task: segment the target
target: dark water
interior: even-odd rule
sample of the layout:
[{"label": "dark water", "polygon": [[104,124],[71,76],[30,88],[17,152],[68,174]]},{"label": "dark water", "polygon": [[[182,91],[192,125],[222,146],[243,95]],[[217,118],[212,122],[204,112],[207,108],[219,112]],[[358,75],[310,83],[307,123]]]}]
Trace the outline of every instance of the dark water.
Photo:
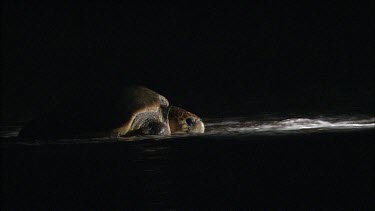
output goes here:
[{"label": "dark water", "polygon": [[270,117],[257,119],[242,118],[206,119],[206,133],[202,135],[176,135],[168,137],[150,137],[103,139],[32,141],[20,141],[16,137],[22,123],[6,123],[2,129],[2,207],[9,208],[37,209],[76,208],[108,209],[128,207],[270,207],[280,207],[301,208],[305,207],[346,208],[368,208],[373,205],[374,177],[374,156],[375,118],[371,116],[299,117],[292,118]]}]

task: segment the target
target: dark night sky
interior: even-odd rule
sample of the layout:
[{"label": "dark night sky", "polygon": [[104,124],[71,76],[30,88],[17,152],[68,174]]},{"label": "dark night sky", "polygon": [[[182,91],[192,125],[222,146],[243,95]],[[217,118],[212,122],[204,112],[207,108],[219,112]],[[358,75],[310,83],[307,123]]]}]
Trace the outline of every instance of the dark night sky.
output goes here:
[{"label": "dark night sky", "polygon": [[9,1],[4,4],[2,14],[2,50],[4,65],[2,76],[2,114],[4,118],[22,118],[36,115],[72,93],[79,93],[88,87],[109,90],[115,85],[135,83],[144,85],[161,93],[174,103],[204,116],[251,115],[259,112],[336,111],[374,112],[374,64],[373,60],[374,34],[373,3],[356,2],[345,4],[328,1],[323,4],[269,3],[264,2],[245,5],[173,5],[145,4],[136,6],[118,2],[77,4],[72,2],[36,4],[24,1]]}]

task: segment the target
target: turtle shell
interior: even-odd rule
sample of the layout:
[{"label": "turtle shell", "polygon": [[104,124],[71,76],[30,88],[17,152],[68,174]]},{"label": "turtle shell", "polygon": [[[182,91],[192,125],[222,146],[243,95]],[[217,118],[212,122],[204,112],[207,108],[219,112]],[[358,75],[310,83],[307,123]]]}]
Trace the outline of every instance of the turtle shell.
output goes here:
[{"label": "turtle shell", "polygon": [[61,105],[49,112],[29,122],[21,131],[18,136],[28,138],[63,138],[86,137],[100,137],[124,135],[130,131],[135,130],[138,124],[133,124],[140,116],[149,115],[168,125],[168,110],[169,102],[165,97],[145,87],[139,86],[132,86],[120,89],[116,91],[100,93],[89,93],[85,95],[81,95],[75,99]]}]

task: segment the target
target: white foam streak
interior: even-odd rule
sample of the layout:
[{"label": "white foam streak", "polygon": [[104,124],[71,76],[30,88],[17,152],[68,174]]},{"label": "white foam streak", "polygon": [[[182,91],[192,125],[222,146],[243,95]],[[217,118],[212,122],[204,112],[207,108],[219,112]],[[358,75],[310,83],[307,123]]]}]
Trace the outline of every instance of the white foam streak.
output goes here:
[{"label": "white foam streak", "polygon": [[212,123],[207,125],[207,132],[213,134],[222,134],[245,133],[256,133],[263,132],[261,133],[299,132],[306,132],[307,130],[311,131],[333,130],[358,129],[375,128],[375,118],[362,119],[356,120],[346,120],[335,118],[310,119],[308,118],[293,118],[289,119],[285,119],[277,121],[244,121],[235,123],[235,121],[227,121]]}]

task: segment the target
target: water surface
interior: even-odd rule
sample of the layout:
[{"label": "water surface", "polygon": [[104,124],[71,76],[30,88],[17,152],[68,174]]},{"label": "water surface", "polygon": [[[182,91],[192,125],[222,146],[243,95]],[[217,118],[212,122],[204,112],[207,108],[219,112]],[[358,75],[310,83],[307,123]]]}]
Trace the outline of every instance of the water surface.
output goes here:
[{"label": "water surface", "polygon": [[[270,116],[262,118],[252,119],[248,117],[216,118],[208,118],[204,119],[206,129],[205,134],[176,134],[165,137],[156,136],[136,137],[122,137],[113,139],[111,140],[130,141],[152,139],[159,140],[192,136],[225,136],[268,135],[284,135],[300,133],[307,133],[337,131],[350,131],[362,129],[371,129],[375,128],[375,117],[361,115],[363,116],[334,116],[302,117],[284,118],[275,116],[271,117]],[[7,138],[16,137],[24,124],[23,122],[4,122],[0,133],[2,138]],[[101,139],[87,139],[61,140],[62,141],[96,141],[100,140],[107,141],[111,138],[103,138]]]},{"label": "water surface", "polygon": [[127,207],[219,207],[278,207],[282,206],[297,209],[320,206],[332,208],[369,208],[372,198],[374,171],[374,138],[375,118],[371,116],[345,116],[300,116],[288,117],[272,116],[252,118],[218,118],[204,119],[206,126],[206,134],[176,135],[163,137],[153,136],[140,137],[55,140],[20,140],[16,137],[24,122],[7,122],[1,131],[2,141],[2,187],[4,207],[10,209],[19,208],[24,210],[35,209],[70,209],[74,208],[111,210]]}]

